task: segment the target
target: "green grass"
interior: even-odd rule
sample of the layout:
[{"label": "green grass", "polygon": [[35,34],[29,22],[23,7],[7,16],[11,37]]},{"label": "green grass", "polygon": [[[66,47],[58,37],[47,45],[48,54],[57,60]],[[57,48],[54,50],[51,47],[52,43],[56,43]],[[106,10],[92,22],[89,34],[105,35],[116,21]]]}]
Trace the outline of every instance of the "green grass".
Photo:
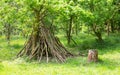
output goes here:
[{"label": "green grass", "polygon": [[99,53],[99,61],[96,63],[88,63],[87,60],[87,56],[82,57],[83,56],[80,56],[72,58],[68,58],[66,62],[65,63],[61,63],[51,62],[47,63],[44,61],[41,63],[36,62],[38,61],[30,61],[26,58],[16,58],[17,53],[18,53],[23,46],[25,39],[16,37],[13,37],[12,41],[11,39],[11,45],[7,45],[6,41],[5,41],[4,37],[0,37],[0,75],[120,75],[120,42],[119,35],[117,36],[112,35],[109,37],[105,36],[104,39],[105,39],[104,43],[98,43],[96,42],[94,37],[89,35],[85,35],[81,34],[81,36],[75,36],[73,37],[78,44],[76,46],[72,44],[69,47],[66,43],[66,38],[65,40],[64,36],[60,36],[60,39],[65,46],[72,52],[77,53],[82,52],[80,53],[84,53],[87,55],[87,50],[92,48],[93,49],[97,49]]}]

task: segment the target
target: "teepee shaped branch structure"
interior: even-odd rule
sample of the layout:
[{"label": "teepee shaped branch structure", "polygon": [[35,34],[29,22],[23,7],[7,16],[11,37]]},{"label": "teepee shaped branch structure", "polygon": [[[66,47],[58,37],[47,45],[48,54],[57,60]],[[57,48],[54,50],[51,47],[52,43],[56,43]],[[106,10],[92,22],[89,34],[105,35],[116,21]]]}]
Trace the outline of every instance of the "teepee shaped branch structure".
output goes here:
[{"label": "teepee shaped branch structure", "polygon": [[41,59],[46,59],[47,63],[51,58],[58,60],[56,61],[65,62],[66,58],[69,57],[73,56],[73,54],[72,54],[66,50],[66,49],[61,43],[58,38],[54,36],[52,32],[50,31],[49,27],[46,26],[43,21],[46,14],[46,9],[44,7],[44,3],[45,3],[44,1],[42,5],[38,5],[40,6],[39,8],[37,7],[32,8],[34,12],[35,15],[34,19],[35,17],[35,21],[33,27],[33,31],[30,36],[30,37],[25,44],[23,49],[19,52],[17,56],[19,57],[22,56],[26,55],[27,56],[31,59],[34,58],[32,59],[37,59],[39,61],[43,60]]},{"label": "teepee shaped branch structure", "polygon": [[[27,42],[26,42],[24,47],[18,54],[18,56],[22,56],[25,55],[29,56],[30,59],[34,58],[38,60],[38,61],[42,61],[41,60],[46,58],[47,63],[49,60],[49,58],[53,58],[57,60],[57,61],[64,62],[65,62],[66,58],[74,55],[72,54],[66,50],[66,49],[61,43],[58,38],[53,35],[50,31],[49,29],[44,26],[42,26],[38,29],[37,34],[35,37],[36,40],[33,41],[34,38],[31,36],[33,36],[33,32],[31,35]],[[35,42],[34,49],[33,46],[33,42]]]}]

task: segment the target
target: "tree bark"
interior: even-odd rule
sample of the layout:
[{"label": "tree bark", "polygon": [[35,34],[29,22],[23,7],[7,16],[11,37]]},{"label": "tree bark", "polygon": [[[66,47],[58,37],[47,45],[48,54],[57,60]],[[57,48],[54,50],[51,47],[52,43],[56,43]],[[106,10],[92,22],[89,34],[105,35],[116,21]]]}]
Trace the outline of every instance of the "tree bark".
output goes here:
[{"label": "tree bark", "polygon": [[110,24],[111,28],[111,32],[114,33],[114,21],[115,20],[111,19],[111,26]]},{"label": "tree bark", "polygon": [[99,32],[96,26],[97,25],[93,25],[92,27],[93,31],[97,38],[98,42],[103,42],[102,35],[100,31]]},{"label": "tree bark", "polygon": [[75,27],[76,33],[77,36],[78,34],[78,27],[77,23]]},{"label": "tree bark", "polygon": [[8,45],[10,45],[10,41],[11,33],[11,25],[7,23],[6,22],[5,27],[6,38]]},{"label": "tree bark", "polygon": [[89,50],[88,55],[88,62],[97,62],[98,60],[98,51],[96,50]]},{"label": "tree bark", "polygon": [[68,28],[67,35],[68,44],[70,44],[71,40],[72,35],[71,37],[72,26],[73,20],[73,15],[70,16],[69,24]]},{"label": "tree bark", "polygon": [[107,34],[109,37],[110,31],[110,21],[108,19],[107,24]]}]

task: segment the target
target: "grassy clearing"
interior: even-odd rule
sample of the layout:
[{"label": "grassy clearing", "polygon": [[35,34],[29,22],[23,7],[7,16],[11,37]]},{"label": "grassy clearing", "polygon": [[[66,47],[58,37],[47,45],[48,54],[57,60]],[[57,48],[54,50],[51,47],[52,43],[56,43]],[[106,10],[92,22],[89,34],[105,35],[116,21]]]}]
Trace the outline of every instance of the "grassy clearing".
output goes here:
[{"label": "grassy clearing", "polygon": [[45,61],[42,62],[44,63],[39,63],[33,60],[32,62],[30,61],[26,58],[17,58],[15,57],[16,55],[20,50],[23,46],[25,39],[21,38],[19,38],[13,37],[15,38],[11,40],[11,44],[9,47],[4,39],[4,37],[0,37],[0,75],[120,75],[120,41],[119,36],[116,36],[112,35],[109,37],[104,37],[105,40],[104,43],[101,44],[96,42],[92,36],[88,35],[81,35],[83,36],[73,37],[73,39],[74,37],[76,42],[77,40],[78,45],[76,46],[72,44],[69,46],[66,45],[66,41],[64,37],[60,35],[62,43],[68,47],[70,51],[75,53],[79,53],[79,52],[87,54],[87,49],[94,48],[98,49],[99,53],[99,62],[95,63],[90,63],[86,62],[87,60],[87,56],[83,57],[79,56],[74,58],[69,58],[66,63],[54,63],[56,62],[45,63]]}]

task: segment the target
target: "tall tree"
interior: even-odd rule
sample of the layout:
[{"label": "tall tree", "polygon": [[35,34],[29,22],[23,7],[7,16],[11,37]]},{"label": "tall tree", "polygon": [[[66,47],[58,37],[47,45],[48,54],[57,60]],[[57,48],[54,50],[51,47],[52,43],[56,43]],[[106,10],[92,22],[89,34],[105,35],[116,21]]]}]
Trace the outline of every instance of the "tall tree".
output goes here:
[{"label": "tall tree", "polygon": [[10,43],[11,34],[13,33],[13,32],[15,28],[16,14],[17,13],[16,4],[14,0],[13,1],[9,0],[8,1],[2,0],[0,2],[0,9],[1,7],[0,13],[1,17],[0,15],[1,20],[0,21],[1,29],[3,29],[3,32],[1,33],[4,33],[8,42],[9,45]]}]

